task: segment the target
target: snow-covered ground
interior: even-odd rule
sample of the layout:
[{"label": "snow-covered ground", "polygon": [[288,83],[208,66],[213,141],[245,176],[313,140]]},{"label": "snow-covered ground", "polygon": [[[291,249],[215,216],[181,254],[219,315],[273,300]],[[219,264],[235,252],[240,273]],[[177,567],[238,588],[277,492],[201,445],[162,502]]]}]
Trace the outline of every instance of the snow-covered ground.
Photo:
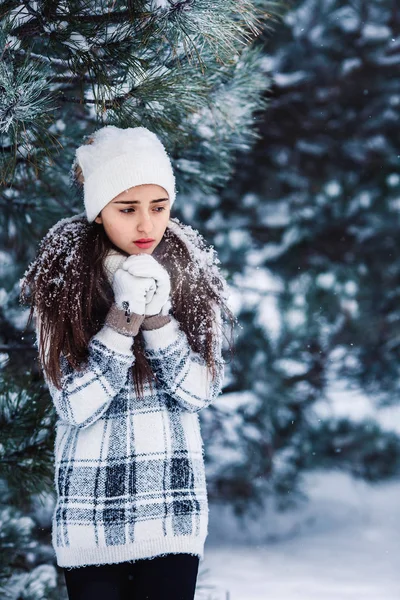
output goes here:
[{"label": "snow-covered ground", "polygon": [[343,473],[334,471],[308,473],[306,477],[309,501],[296,510],[285,513],[274,513],[268,508],[264,517],[255,521],[248,520],[242,532],[229,508],[210,504],[209,534],[206,543],[204,561],[200,563],[196,600],[364,600],[400,600],[400,480],[372,485]]}]

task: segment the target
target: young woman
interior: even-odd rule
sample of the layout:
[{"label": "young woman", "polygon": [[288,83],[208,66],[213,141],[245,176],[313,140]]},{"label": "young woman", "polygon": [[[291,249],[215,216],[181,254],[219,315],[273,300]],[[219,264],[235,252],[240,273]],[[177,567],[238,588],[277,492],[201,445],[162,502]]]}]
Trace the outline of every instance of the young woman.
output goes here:
[{"label": "young woman", "polygon": [[143,127],[122,129],[108,125],[96,131],[77,150],[71,173],[73,182],[83,191],[85,212],[57,222],[43,238],[36,257],[27,270],[21,283],[21,299],[26,302],[29,287],[31,305],[28,326],[34,314],[40,362],[58,416],[55,446],[55,486],[57,497],[52,523],[52,541],[58,565],[63,568],[70,600],[84,599],[191,600],[194,596],[199,562],[202,558],[208,525],[208,508],[203,449],[198,412],[212,403],[221,392],[225,362],[222,357],[223,311],[228,315],[232,325],[236,319],[227,306],[228,287],[219,270],[216,253],[195,230],[169,215],[175,198],[175,180],[170,160],[158,136]]}]

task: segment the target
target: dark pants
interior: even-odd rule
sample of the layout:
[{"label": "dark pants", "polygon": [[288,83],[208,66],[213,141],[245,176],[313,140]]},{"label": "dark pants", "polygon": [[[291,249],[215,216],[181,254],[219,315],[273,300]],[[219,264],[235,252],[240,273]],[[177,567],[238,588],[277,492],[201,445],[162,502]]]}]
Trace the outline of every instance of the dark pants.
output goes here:
[{"label": "dark pants", "polygon": [[193,600],[195,591],[200,557],[182,553],[180,554],[170,554],[149,559],[141,559],[134,562],[127,562],[97,566],[93,565],[68,569],[64,568],[64,572],[69,600]]}]

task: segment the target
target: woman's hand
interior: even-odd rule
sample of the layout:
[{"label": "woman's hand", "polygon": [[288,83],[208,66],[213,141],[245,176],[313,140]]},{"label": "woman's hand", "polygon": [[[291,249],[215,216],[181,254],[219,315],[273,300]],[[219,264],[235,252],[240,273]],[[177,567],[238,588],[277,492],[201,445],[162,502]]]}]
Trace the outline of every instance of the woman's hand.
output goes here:
[{"label": "woman's hand", "polygon": [[156,287],[155,280],[150,277],[135,277],[127,271],[119,267],[114,274],[113,283],[113,287],[115,300],[115,304],[120,308],[125,308],[124,302],[128,302],[131,312],[141,315],[145,315],[146,303],[152,300]]},{"label": "woman's hand", "polygon": [[120,267],[136,277],[153,278],[156,284],[156,290],[151,300],[146,304],[145,311],[146,316],[151,316],[159,314],[162,308],[169,298],[171,288],[169,275],[167,271],[152,255],[142,254],[129,256]]}]

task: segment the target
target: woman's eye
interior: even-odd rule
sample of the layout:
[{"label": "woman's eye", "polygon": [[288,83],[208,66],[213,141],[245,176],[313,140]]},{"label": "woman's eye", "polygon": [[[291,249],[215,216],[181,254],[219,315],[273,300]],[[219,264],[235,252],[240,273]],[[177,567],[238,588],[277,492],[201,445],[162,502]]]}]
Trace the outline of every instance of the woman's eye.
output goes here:
[{"label": "woman's eye", "polygon": [[[128,208],[126,209],[122,209],[120,212],[124,214],[129,214],[125,211],[133,211],[134,213],[134,209],[132,208]],[[160,206],[155,208],[155,212],[161,212],[165,210],[165,207],[162,207]]]}]

